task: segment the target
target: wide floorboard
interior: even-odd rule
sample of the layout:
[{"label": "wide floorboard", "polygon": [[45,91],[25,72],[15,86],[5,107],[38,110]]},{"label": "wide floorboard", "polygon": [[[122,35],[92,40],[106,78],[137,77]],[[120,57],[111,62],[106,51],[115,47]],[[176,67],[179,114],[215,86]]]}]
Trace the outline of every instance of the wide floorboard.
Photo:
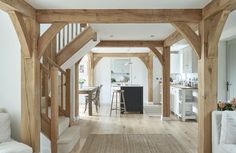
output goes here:
[{"label": "wide floorboard", "polygon": [[86,114],[88,113],[83,113],[84,109],[80,104],[80,117],[79,124],[81,128],[81,137],[78,150],[75,151],[75,153],[80,153],[81,150],[89,134],[170,134],[174,136],[179,142],[186,149],[188,153],[197,153],[197,131],[198,133],[197,126],[197,122],[193,121],[182,122],[173,115],[171,117],[171,121],[161,121],[160,117],[157,116],[151,117],[146,114],[135,114],[115,115],[115,111],[111,117],[109,115],[109,105],[102,105],[102,106],[98,114],[93,108],[93,116],[91,117]]}]

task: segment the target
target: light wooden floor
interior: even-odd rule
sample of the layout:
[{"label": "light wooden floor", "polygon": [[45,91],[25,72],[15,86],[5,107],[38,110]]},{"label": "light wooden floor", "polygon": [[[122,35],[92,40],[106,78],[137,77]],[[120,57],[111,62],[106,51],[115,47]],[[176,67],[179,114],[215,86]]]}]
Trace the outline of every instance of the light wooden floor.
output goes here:
[{"label": "light wooden floor", "polygon": [[79,148],[75,153],[79,153],[89,134],[172,134],[179,142],[181,144],[185,147],[188,153],[197,153],[197,123],[192,121],[184,122],[179,121],[175,116],[171,115],[171,121],[161,121],[159,117],[150,117],[144,114],[129,114],[121,115],[116,116],[114,112],[111,118],[109,115],[109,105],[102,106],[99,113],[96,113],[94,108],[93,111],[94,116],[90,117],[87,115],[87,111],[84,115],[83,110],[85,109],[80,104],[80,119],[79,124],[81,128],[81,137],[80,141]]}]

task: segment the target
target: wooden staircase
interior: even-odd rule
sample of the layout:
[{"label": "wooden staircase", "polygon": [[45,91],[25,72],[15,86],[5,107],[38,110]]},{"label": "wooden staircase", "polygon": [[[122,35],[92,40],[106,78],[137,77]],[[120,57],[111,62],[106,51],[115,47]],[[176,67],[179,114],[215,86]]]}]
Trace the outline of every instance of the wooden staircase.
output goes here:
[{"label": "wooden staircase", "polygon": [[72,125],[73,120],[74,116],[72,115],[71,98],[70,90],[71,86],[71,82],[70,77],[71,77],[71,73],[70,69],[63,70],[56,62],[56,55],[59,54],[62,49],[74,39],[78,36],[83,28],[79,28],[79,24],[68,24],[60,31],[59,31],[54,40],[51,44],[49,49],[47,49],[41,61],[41,107],[41,132],[50,140],[51,144],[51,153],[67,153],[71,152],[78,142],[80,137],[80,133],[79,126],[75,124]]}]

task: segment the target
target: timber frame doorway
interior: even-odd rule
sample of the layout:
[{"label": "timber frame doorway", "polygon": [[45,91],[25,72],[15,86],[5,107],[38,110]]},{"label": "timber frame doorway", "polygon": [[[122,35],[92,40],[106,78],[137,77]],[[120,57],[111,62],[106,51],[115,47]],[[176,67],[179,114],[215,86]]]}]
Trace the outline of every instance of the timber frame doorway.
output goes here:
[{"label": "timber frame doorway", "polygon": [[[39,145],[40,127],[40,112],[39,108],[40,94],[40,59],[45,50],[41,48],[40,44],[46,45],[41,42],[51,42],[59,30],[67,23],[155,23],[170,23],[175,27],[177,31],[163,41],[163,68],[165,71],[162,83],[166,84],[165,88],[163,92],[169,91],[169,54],[170,46],[179,40],[185,38],[195,51],[199,59],[199,102],[199,148],[198,153],[211,153],[211,120],[211,112],[216,109],[217,93],[217,48],[220,36],[229,13],[236,9],[236,0],[214,0],[202,9],[178,9],[180,10],[169,9],[168,11],[159,9],[149,10],[61,10],[37,10],[24,1],[16,1],[0,0],[0,9],[6,11],[10,16],[17,32],[21,44],[22,52],[22,84],[22,113],[22,138],[23,142],[33,147],[34,153],[39,153],[40,149]],[[86,35],[78,38],[76,42],[68,46],[61,55],[57,57],[56,61],[59,65],[67,60],[78,50],[78,46],[74,46],[78,41],[80,45],[87,42],[87,40],[94,39],[94,33],[91,29],[87,29]],[[52,23],[52,27],[43,39],[39,37],[39,23]],[[165,105],[163,116],[169,116],[169,97],[165,94],[163,101]],[[194,28],[196,24],[199,24],[199,34],[196,34]],[[191,23],[195,23],[193,27]]]}]

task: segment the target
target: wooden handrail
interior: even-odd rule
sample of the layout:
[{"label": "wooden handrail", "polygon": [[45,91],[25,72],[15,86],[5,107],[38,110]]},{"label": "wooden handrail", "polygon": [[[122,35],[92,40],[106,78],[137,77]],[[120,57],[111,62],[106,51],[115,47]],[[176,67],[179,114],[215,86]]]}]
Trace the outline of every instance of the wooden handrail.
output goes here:
[{"label": "wooden handrail", "polygon": [[42,70],[47,73],[49,73],[49,69],[43,64],[41,63],[40,65]]},{"label": "wooden handrail", "polygon": [[65,71],[56,63],[51,59],[48,57],[46,57],[48,61],[48,63],[52,65],[57,68],[58,68],[58,70],[64,74],[65,75],[66,75],[66,71]]}]

